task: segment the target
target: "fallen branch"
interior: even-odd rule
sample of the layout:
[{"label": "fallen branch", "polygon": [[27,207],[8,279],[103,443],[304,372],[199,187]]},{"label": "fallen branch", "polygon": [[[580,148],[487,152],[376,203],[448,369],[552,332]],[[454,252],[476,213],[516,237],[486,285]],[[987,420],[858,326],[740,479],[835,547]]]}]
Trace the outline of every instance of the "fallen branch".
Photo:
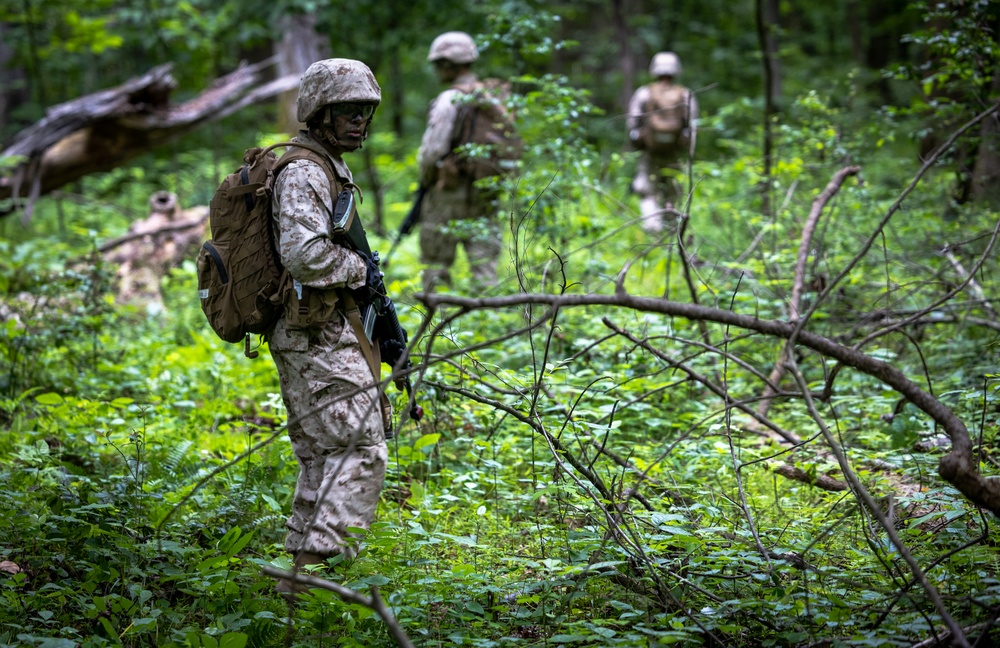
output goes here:
[{"label": "fallen branch", "polygon": [[896,390],[941,426],[952,442],[952,449],[939,461],[939,475],[954,486],[973,503],[1000,516],[1000,481],[984,477],[979,471],[968,429],[953,411],[890,364],[816,334],[800,329],[796,323],[761,319],[731,311],[655,298],[643,297],[618,292],[613,295],[593,294],[575,295],[571,294],[559,295],[530,293],[488,298],[466,297],[440,293],[417,293],[413,296],[432,310],[449,305],[460,310],[449,322],[472,311],[517,307],[533,304],[544,304],[554,308],[566,308],[588,306],[608,306],[728,325],[786,340],[796,335],[799,344],[875,378]]},{"label": "fallen branch", "polygon": [[848,490],[848,485],[844,482],[825,475],[811,475],[806,471],[793,465],[785,463],[776,466],[771,469],[774,473],[793,480],[802,482],[825,490],[838,492]]},{"label": "fallen branch", "polygon": [[249,105],[269,99],[297,86],[298,76],[289,75],[264,83],[265,72],[275,61],[268,60],[251,65],[244,65],[216,81],[196,97],[177,105],[169,105],[169,96],[176,86],[169,64],[162,65],[119,86],[94,93],[49,108],[44,118],[16,135],[8,146],[0,152],[0,159],[13,157],[15,164],[0,175],[0,200],[13,198],[16,207],[23,206],[25,220],[29,219],[35,201],[39,197],[89,174],[108,170],[194,130],[208,122],[219,120]]},{"label": "fallen branch", "polygon": [[972,275],[968,273],[961,262],[954,253],[950,246],[945,246],[943,253],[960,278],[967,286],[989,315],[995,320],[1000,319],[997,312],[992,305],[982,288]]},{"label": "fallen branch", "polygon": [[851,467],[848,457],[835,436],[826,424],[817,409],[808,389],[808,385],[793,359],[789,363],[789,368],[801,391],[810,414],[822,432],[854,494],[866,507],[882,527],[892,545],[910,568],[916,582],[920,583],[940,616],[954,636],[953,644],[963,648],[971,648],[961,628],[949,613],[941,594],[928,578],[908,549],[899,537],[894,525],[882,511],[877,502],[865,487]]},{"label": "fallen branch", "polygon": [[[826,205],[840,189],[847,177],[853,176],[860,172],[860,166],[850,166],[841,169],[835,173],[822,193],[815,198],[803,229],[798,252],[793,285],[789,308],[789,320],[794,321],[799,319],[802,294],[804,290],[807,261],[817,223]],[[794,346],[794,338],[788,340],[782,349],[770,375],[757,409],[757,415],[766,416],[776,393],[776,386],[780,385],[786,371],[785,367]]]},{"label": "fallen branch", "polygon": [[264,565],[261,572],[266,576],[286,580],[312,588],[319,588],[328,590],[333,592],[346,602],[363,606],[372,610],[383,620],[396,644],[402,648],[413,648],[413,644],[391,612],[385,605],[378,593],[377,586],[370,586],[371,598],[367,597],[354,590],[322,578],[307,575],[297,572],[287,571]]}]

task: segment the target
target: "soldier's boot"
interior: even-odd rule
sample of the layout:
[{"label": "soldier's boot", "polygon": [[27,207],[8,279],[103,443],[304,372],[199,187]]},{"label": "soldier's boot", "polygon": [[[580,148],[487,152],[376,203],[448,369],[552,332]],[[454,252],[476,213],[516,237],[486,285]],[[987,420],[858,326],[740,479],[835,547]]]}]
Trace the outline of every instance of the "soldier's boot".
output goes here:
[{"label": "soldier's boot", "polygon": [[640,199],[640,206],[642,218],[641,226],[644,231],[651,234],[657,234],[663,231],[663,211],[658,204],[656,197],[648,196]]}]

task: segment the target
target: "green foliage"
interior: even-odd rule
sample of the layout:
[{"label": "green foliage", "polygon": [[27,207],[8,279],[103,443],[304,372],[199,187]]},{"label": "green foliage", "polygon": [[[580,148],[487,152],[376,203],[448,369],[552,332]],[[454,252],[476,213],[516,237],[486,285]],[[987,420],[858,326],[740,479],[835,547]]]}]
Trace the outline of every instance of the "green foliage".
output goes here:
[{"label": "green foliage", "polygon": [[[566,307],[551,315],[540,305],[433,313],[438,336],[417,341],[417,397],[428,413],[389,442],[390,463],[377,522],[361,541],[358,560],[316,567],[316,573],[364,593],[376,587],[405,632],[420,646],[913,645],[945,627],[926,589],[915,582],[901,547],[913,557],[960,627],[988,623],[1000,604],[995,522],[938,476],[939,429],[924,413],[881,382],[799,345],[793,351],[824,423],[897,535],[898,547],[871,509],[849,491],[825,490],[777,472],[787,463],[812,480],[845,476],[789,377],[768,410],[767,421],[802,440],[794,447],[767,434],[751,416],[784,341],[730,327],[622,308]],[[41,200],[29,229],[4,222],[0,244],[0,562],[0,646],[391,646],[386,626],[371,610],[319,589],[291,609],[259,570],[291,564],[281,542],[298,471],[283,429],[285,414],[267,347],[255,361],[213,337],[196,305],[194,267],[185,262],[162,281],[166,312],[156,317],[114,302],[108,289],[114,273],[93,254],[100,242],[122,232],[153,190],[168,188],[201,203],[246,146],[280,137],[243,131],[231,158],[197,147],[163,153],[82,183],[83,205],[61,198]],[[528,147],[521,176],[503,181],[509,200],[504,283],[479,298],[523,292],[610,295],[615,291],[711,306],[764,320],[786,320],[803,222],[832,175],[845,165],[861,165],[825,206],[806,257],[803,307],[817,306],[805,330],[889,363],[936,397],[970,427],[981,473],[995,478],[999,394],[994,313],[970,289],[955,293],[965,276],[940,252],[945,245],[988,293],[997,280],[991,239],[998,213],[958,206],[953,220],[941,218],[947,179],[927,174],[866,253],[821,300],[822,292],[851,261],[916,173],[906,114],[870,111],[862,73],[790,94],[775,124],[774,215],[760,215],[760,104],[751,98],[722,103],[702,123],[720,157],[699,156],[690,167],[692,192],[682,251],[673,237],[657,240],[636,227],[637,198],[627,193],[634,153],[609,153],[603,113],[591,92],[564,75],[535,70],[544,57],[579,52],[552,36],[555,14],[524,12],[525,3],[490,3],[497,13],[467,18],[493,26],[481,39],[493,56],[517,43],[537,45],[508,65],[518,90],[512,102]],[[387,230],[404,217],[414,188],[414,142],[377,128],[362,153],[349,159],[363,188],[378,176]],[[154,12],[170,51],[187,41],[193,57],[210,54],[232,8],[169,5]],[[415,299],[421,268],[413,236],[395,250],[385,278],[405,328],[416,332],[427,309]],[[110,29],[80,7],[75,44],[113,42]],[[732,15],[706,24],[707,5],[686,10],[691,34],[721,35]],[[473,294],[463,259],[455,270],[457,294]],[[813,8],[802,20],[830,20],[837,8]],[[726,49],[717,64],[733,66],[736,50]],[[613,45],[593,43],[588,57]],[[380,251],[391,241],[372,232]]]}]

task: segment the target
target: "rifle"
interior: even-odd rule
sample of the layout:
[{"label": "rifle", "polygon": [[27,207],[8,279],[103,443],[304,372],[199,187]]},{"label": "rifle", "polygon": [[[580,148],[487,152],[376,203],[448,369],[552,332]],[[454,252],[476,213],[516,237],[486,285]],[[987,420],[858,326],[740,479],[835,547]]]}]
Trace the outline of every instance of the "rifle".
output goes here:
[{"label": "rifle", "polygon": [[381,264],[383,267],[387,267],[389,258],[396,247],[405,236],[409,235],[420,220],[421,216],[422,202],[429,186],[421,185],[418,190],[410,210],[400,227],[389,250]]},{"label": "rifle", "polygon": [[[333,219],[334,232],[350,248],[362,256],[368,268],[368,276],[365,286],[357,290],[354,295],[362,312],[362,326],[369,343],[377,339],[382,362],[392,367],[407,372],[404,377],[396,381],[397,386],[405,390],[408,396],[412,396],[412,385],[408,370],[413,368],[407,353],[408,337],[406,331],[400,325],[394,303],[388,296],[380,269],[378,252],[371,250],[363,225],[358,217],[353,192],[348,188],[339,194],[334,208]],[[423,408],[415,403],[409,415],[418,422],[423,417]]]}]

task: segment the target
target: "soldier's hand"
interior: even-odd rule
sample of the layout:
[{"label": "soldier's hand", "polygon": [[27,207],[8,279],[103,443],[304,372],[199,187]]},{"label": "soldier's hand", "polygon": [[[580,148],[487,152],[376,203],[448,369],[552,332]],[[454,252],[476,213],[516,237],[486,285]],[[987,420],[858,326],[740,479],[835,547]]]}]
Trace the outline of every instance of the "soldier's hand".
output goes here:
[{"label": "soldier's hand", "polygon": [[382,278],[384,276],[379,267],[371,258],[361,255],[366,265],[366,279],[365,286],[372,289],[382,285]]}]

